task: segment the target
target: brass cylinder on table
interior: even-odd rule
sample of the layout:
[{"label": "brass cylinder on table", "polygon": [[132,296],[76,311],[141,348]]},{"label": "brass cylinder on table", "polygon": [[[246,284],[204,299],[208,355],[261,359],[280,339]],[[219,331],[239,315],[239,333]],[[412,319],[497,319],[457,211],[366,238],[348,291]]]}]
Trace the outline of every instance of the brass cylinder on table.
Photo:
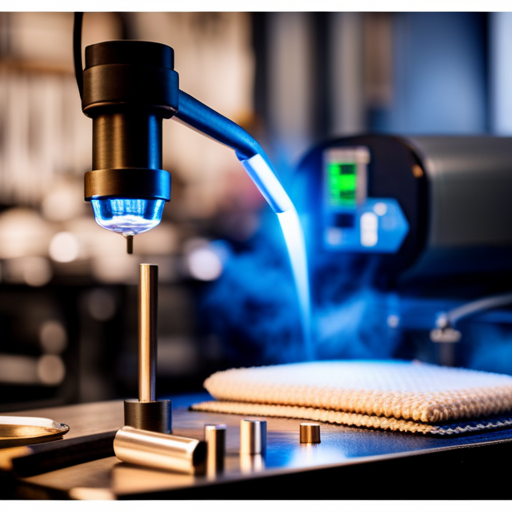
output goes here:
[{"label": "brass cylinder on table", "polygon": [[315,423],[304,422],[300,424],[300,443],[316,444],[321,442],[320,433],[320,424]]},{"label": "brass cylinder on table", "polygon": [[114,451],[117,458],[124,462],[140,465],[151,468],[167,470],[191,474],[203,473],[205,469],[206,449],[206,443],[195,439],[147,431],[126,426],[117,431],[114,441]]},{"label": "brass cylinder on table", "polygon": [[158,296],[158,266],[150,264],[140,264],[139,310],[138,368],[139,380],[139,400],[126,400],[124,404],[125,418],[125,425],[140,429],[166,433],[172,433],[172,421],[171,400],[155,401],[156,393],[155,389],[156,375],[157,345],[157,318]]}]

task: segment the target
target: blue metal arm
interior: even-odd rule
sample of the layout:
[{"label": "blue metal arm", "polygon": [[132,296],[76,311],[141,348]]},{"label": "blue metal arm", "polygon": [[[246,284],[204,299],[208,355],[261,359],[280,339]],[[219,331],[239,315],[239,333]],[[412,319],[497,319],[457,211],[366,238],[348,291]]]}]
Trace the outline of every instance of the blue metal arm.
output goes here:
[{"label": "blue metal arm", "polygon": [[237,124],[217,112],[188,94],[179,90],[179,107],[175,117],[196,130],[235,150],[236,155],[267,201],[276,213],[284,212],[293,208],[293,204],[277,176],[268,157],[256,140]]}]

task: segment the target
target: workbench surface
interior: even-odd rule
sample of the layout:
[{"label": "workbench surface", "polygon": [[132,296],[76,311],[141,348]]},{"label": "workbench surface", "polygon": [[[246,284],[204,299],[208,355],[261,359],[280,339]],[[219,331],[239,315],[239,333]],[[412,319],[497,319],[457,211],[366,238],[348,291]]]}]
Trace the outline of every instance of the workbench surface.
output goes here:
[{"label": "workbench surface", "polygon": [[[512,429],[460,436],[430,436],[422,434],[399,433],[321,424],[321,443],[317,445],[299,444],[299,420],[267,418],[268,441],[266,456],[241,456],[239,452],[239,427],[242,416],[188,411],[188,405],[210,398],[202,394],[173,397],[173,434],[200,439],[204,438],[203,431],[205,423],[223,423],[227,425],[225,471],[215,476],[193,476],[143,468],[121,462],[113,456],[26,478],[3,474],[0,480],[0,498],[8,499],[296,499],[510,499],[506,462],[512,453]],[[122,400],[16,412],[10,415],[45,417],[70,425],[69,438],[119,429],[124,424]]]}]

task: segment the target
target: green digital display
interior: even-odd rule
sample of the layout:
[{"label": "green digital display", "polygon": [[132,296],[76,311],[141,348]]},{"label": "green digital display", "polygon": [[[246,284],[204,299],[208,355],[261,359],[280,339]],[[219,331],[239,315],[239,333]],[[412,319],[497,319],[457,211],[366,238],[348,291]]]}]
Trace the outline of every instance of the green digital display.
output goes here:
[{"label": "green digital display", "polygon": [[328,164],[328,180],[331,206],[356,207],[357,176],[357,167],[355,163],[334,163],[332,162]]}]

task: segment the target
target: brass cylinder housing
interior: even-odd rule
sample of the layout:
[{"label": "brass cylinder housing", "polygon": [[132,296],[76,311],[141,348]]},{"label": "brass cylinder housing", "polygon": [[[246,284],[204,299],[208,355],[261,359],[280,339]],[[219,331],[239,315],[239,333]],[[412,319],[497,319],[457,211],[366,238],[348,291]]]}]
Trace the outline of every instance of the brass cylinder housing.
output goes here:
[{"label": "brass cylinder housing", "polygon": [[174,70],[174,51],[168,46],[154,42],[122,40],[104,42],[86,47],[86,67],[83,73],[83,92],[82,107],[85,114],[93,119],[93,170],[85,174],[85,199],[113,197],[122,198],[157,199],[170,200],[170,174],[162,168],[162,120],[173,116],[177,112],[179,90],[178,75]]}]

